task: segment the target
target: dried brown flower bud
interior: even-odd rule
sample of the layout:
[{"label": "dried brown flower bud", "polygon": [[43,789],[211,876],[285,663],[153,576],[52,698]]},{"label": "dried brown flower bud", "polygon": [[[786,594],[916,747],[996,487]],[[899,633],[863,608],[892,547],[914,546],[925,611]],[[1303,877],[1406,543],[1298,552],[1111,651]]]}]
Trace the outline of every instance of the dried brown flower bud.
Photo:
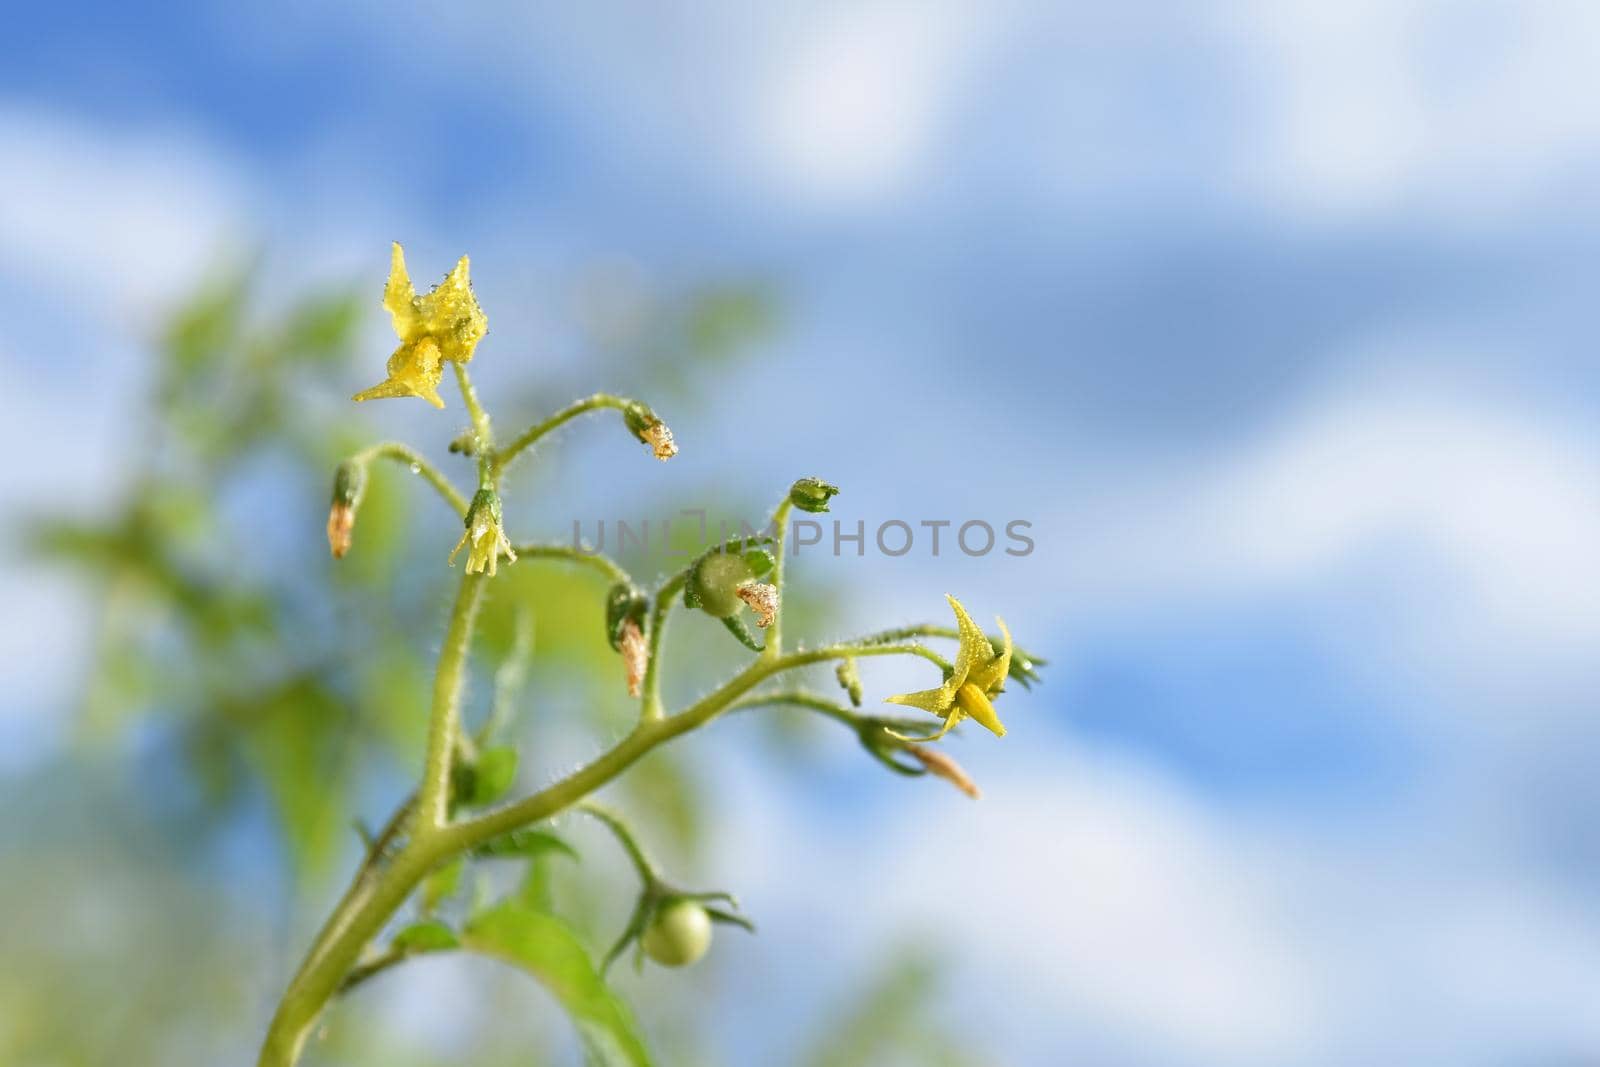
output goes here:
[{"label": "dried brown flower bud", "polygon": [[672,432],[664,423],[657,422],[643,430],[643,441],[651,447],[654,457],[664,462],[676,455],[678,451]]},{"label": "dried brown flower bud", "polygon": [[978,787],[955,760],[940,750],[929,746],[921,745],[907,746],[906,750],[923,765],[927,772],[950,783],[966,795],[974,799],[978,799],[982,796]]},{"label": "dried brown flower bud", "polygon": [[756,625],[761,628],[766,628],[773,622],[779,605],[778,590],[774,585],[756,582],[747,582],[736,589],[737,596],[746,603],[756,615]]},{"label": "dried brown flower bud", "polygon": [[639,698],[642,683],[649,661],[649,650],[642,631],[636,622],[628,618],[623,622],[619,645],[625,667],[627,688],[630,697]]},{"label": "dried brown flower bud", "polygon": [[330,509],[327,524],[327,534],[332,556],[336,559],[342,559],[352,546],[355,511],[351,505],[335,502]]}]

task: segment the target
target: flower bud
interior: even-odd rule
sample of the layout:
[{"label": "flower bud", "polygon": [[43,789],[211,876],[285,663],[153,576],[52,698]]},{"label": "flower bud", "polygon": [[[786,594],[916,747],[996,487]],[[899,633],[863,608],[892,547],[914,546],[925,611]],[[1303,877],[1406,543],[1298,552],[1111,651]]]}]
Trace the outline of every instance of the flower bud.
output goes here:
[{"label": "flower bud", "polygon": [[336,559],[343,558],[351,547],[356,513],[366,485],[366,468],[363,464],[347,460],[339,465],[336,470],[327,525],[327,534],[332,556]]},{"label": "flower bud", "polygon": [[793,506],[810,513],[821,513],[829,511],[828,504],[832,497],[840,492],[839,488],[814,477],[806,477],[794,482],[790,490],[789,499]]},{"label": "flower bud", "polygon": [[836,678],[841,687],[846,691],[853,706],[860,707],[863,700],[863,688],[855,658],[848,658],[840,661],[835,670]]},{"label": "flower bud", "polygon": [[637,401],[629,401],[623,408],[624,420],[629,430],[643,443],[647,444],[656,458],[664,462],[676,455],[678,450],[671,431],[649,406]]}]

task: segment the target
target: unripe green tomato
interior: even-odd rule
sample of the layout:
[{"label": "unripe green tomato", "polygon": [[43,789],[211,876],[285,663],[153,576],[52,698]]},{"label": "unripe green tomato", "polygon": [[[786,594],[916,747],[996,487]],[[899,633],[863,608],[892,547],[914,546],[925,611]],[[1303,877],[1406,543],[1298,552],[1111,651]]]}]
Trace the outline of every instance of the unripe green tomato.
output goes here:
[{"label": "unripe green tomato", "polygon": [[658,912],[641,939],[643,950],[654,961],[665,966],[678,967],[694,963],[706,953],[712,940],[712,923],[704,908],[691,900],[680,900],[667,905]]},{"label": "unripe green tomato", "polygon": [[751,577],[751,567],[740,555],[722,553],[713,553],[703,559],[695,569],[692,579],[702,610],[717,618],[728,618],[737,613],[743,605],[737,595],[738,586]]}]

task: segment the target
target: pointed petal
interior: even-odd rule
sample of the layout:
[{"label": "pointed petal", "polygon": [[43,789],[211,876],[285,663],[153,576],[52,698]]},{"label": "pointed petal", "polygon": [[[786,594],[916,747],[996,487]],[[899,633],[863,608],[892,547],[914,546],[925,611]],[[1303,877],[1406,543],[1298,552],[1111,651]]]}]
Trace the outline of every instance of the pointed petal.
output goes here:
[{"label": "pointed petal", "polygon": [[947,599],[955,614],[958,623],[959,645],[953,673],[948,683],[953,690],[964,683],[972,670],[993,658],[994,653],[986,637],[973,621],[959,601],[947,593]]},{"label": "pointed petal", "polygon": [[1008,675],[1013,654],[1013,645],[1010,633],[1003,620],[997,616],[996,620],[1002,635],[1002,646],[998,654],[987,663],[971,672],[967,680],[986,694],[991,695],[1001,690]]},{"label": "pointed petal", "polygon": [[953,695],[941,687],[927,690],[888,696],[884,702],[905,706],[915,707],[935,715],[944,715],[952,705]]},{"label": "pointed petal", "polygon": [[444,360],[465,363],[471,360],[477,343],[487,332],[487,320],[471,289],[469,256],[462,256],[457,264],[433,291],[418,300],[421,327],[437,340]]},{"label": "pointed petal", "polygon": [[352,399],[357,402],[386,398],[419,397],[437,408],[443,409],[445,405],[436,388],[429,383],[391,378],[377,385],[355,394]]},{"label": "pointed petal", "polygon": [[397,241],[392,244],[391,271],[385,287],[383,305],[391,314],[395,331],[401,339],[409,339],[419,324],[419,320],[415,303],[416,293],[407,271],[402,247]]},{"label": "pointed petal", "polygon": [[1003,737],[1006,732],[987,696],[973,684],[969,683],[962,686],[957,695],[957,704],[961,712],[965,713],[998,737]]}]

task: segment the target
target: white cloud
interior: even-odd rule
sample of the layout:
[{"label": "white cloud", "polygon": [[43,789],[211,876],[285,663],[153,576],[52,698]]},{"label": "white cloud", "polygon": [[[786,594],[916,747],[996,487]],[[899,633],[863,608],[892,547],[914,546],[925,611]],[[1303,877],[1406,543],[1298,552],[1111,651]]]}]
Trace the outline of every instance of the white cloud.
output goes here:
[{"label": "white cloud", "polygon": [[1052,548],[1057,596],[1081,626],[1107,614],[1132,615],[1278,591],[1307,592],[1329,602],[1328,586],[1380,555],[1388,561],[1378,590],[1358,641],[1387,653],[1396,641],[1430,668],[1514,688],[1553,668],[1587,669],[1600,634],[1600,527],[1600,450],[1592,434],[1542,412],[1468,395],[1441,382],[1413,382],[1406,386],[1319,393],[1315,405],[1286,416],[1275,430],[1211,462],[1118,474],[1124,488],[1075,503],[1072,516],[1055,516],[1044,529],[1069,532],[1066,543]]},{"label": "white cloud", "polygon": [[1572,167],[1600,161],[1600,118],[1589,104],[1600,84],[1593,61],[1593,43],[1600,28],[1596,6],[1576,0],[1463,5],[1431,0],[1395,4],[1381,0],[1331,4],[1308,0],[1246,0],[1226,6],[1244,70],[1255,76],[1255,95],[1268,108],[1266,143],[1254,145],[1262,192],[1288,205],[1336,214],[1405,207],[1431,211],[1525,203]]},{"label": "white cloud", "polygon": [[147,318],[149,302],[169,299],[191,284],[219,250],[219,244],[244,217],[251,198],[246,181],[212,147],[170,128],[132,129],[94,125],[65,114],[12,107],[0,111],[0,270],[68,293],[74,302],[89,300],[96,310]]},{"label": "white cloud", "polygon": [[759,149],[769,177],[805,197],[832,200],[876,199],[903,190],[912,178],[935,165],[929,156],[940,127],[994,40],[1004,5],[965,5],[945,3],[875,2],[832,6],[823,14],[811,9],[771,37],[769,63],[762,64],[766,78],[753,89],[756,106],[747,117],[747,138]]},{"label": "white cloud", "polygon": [[[1126,756],[1081,741],[1054,760],[1008,750],[985,781],[986,797],[975,805],[937,783],[908,783],[899,813],[879,803],[851,818],[817,813],[806,782],[789,791],[730,777],[713,868],[763,920],[763,934],[738,963],[764,975],[798,952],[817,981],[834,984],[852,977],[870,955],[914,932],[932,932],[955,952],[943,1003],[929,1009],[1003,1061],[1040,1064],[1083,1055],[1103,1063],[1179,1064],[1496,1063],[1532,1054],[1591,1053],[1600,1048],[1600,927],[1591,911],[1539,882],[1509,874],[1504,856],[1484,851],[1464,859],[1436,822],[1385,811],[1380,823],[1337,826],[1300,815],[1252,816],[1218,807]],[[765,995],[748,987],[755,1011]]]}]

